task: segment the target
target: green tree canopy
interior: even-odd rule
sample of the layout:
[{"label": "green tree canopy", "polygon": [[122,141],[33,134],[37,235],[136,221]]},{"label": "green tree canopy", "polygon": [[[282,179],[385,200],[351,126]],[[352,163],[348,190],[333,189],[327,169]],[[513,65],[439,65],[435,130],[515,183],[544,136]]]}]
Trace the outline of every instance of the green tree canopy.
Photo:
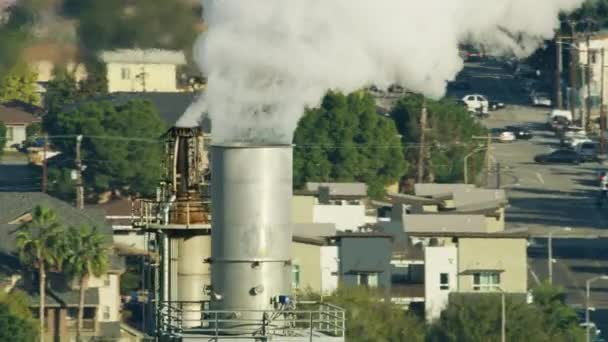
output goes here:
[{"label": "green tree canopy", "polygon": [[328,92],[319,108],[307,110],[300,122],[294,136],[295,149],[294,154],[294,178],[297,187],[301,187],[307,181],[366,182],[371,196],[378,196],[384,194],[384,187],[399,180],[408,169],[403,156],[403,149],[394,123],[389,119],[377,114],[374,100],[370,95],[362,92],[345,95],[335,92]]},{"label": "green tree canopy", "polygon": [[26,45],[30,38],[30,31],[33,21],[33,14],[29,7],[24,5],[23,1],[10,7],[8,11],[8,19],[5,23],[0,23],[0,75],[2,75],[9,70],[16,64],[23,49]]},{"label": "green tree canopy", "polygon": [[26,63],[16,63],[0,80],[0,103],[16,100],[31,104],[40,105],[41,101],[40,97],[37,91],[37,75]]},{"label": "green tree canopy", "polygon": [[[525,303],[523,299],[517,299],[508,295],[506,299],[506,341],[569,342],[584,341],[584,330],[578,326],[576,314],[573,309],[567,306],[563,300],[565,296],[563,289],[554,288],[549,285],[543,285],[533,290],[535,303],[529,304]],[[450,342],[463,341],[474,342],[499,341],[501,329],[501,293],[487,294],[468,294],[451,296],[449,305],[442,313],[439,320],[429,327],[428,340],[434,342]]]},{"label": "green tree canopy", "polygon": [[9,304],[0,301],[0,341],[29,342],[38,340],[39,335],[34,321],[30,319],[24,318],[14,311]]},{"label": "green tree canopy", "polygon": [[[149,195],[153,193],[161,173],[162,147],[160,137],[165,131],[165,126],[155,108],[148,101],[134,100],[121,105],[116,105],[110,102],[87,102],[68,111],[56,114],[51,112],[45,116],[43,124],[51,137],[52,144],[65,154],[57,160],[56,168],[65,169],[74,165],[76,135],[83,135],[82,148],[82,160],[86,168],[83,174],[85,185],[96,191],[120,189],[129,193],[137,193]],[[56,175],[63,179],[68,175],[63,171],[52,171],[48,175]],[[59,138],[53,139],[53,135],[64,136]]]},{"label": "green tree canopy", "polygon": [[[467,110],[453,101],[448,99],[438,101],[426,99],[428,118],[426,141],[430,151],[430,157],[426,166],[427,173],[425,179],[430,182],[447,182],[462,181],[464,171],[464,156],[470,152],[478,146],[478,141],[472,140],[473,136],[486,134],[485,128],[471,117]],[[420,129],[420,119],[423,97],[418,95],[407,95],[398,101],[392,110],[391,115],[401,135],[406,148],[405,157],[408,163],[417,166],[419,153]],[[414,177],[417,169],[411,167],[409,176]]]},{"label": "green tree canopy", "polygon": [[425,338],[425,330],[424,323],[412,313],[407,311],[389,301],[384,301],[383,294],[364,288],[340,288],[330,296],[323,298],[325,302],[331,303],[346,310],[346,341],[359,342],[391,342],[395,341],[422,342]]}]

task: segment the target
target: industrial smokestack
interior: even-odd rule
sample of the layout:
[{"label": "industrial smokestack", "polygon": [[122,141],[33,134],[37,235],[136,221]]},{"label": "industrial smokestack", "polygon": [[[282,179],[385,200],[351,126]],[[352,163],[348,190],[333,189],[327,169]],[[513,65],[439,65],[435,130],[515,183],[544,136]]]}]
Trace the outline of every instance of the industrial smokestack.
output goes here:
[{"label": "industrial smokestack", "polygon": [[[243,143],[231,143],[211,146],[211,158],[212,180],[211,184],[212,202],[212,287],[211,306],[213,310],[272,310],[278,308],[277,298],[282,295],[284,299],[291,293],[291,256],[290,249],[292,236],[291,217],[292,175],[292,147],[288,145],[259,145]],[[242,311],[240,319],[262,320],[262,312]]]}]

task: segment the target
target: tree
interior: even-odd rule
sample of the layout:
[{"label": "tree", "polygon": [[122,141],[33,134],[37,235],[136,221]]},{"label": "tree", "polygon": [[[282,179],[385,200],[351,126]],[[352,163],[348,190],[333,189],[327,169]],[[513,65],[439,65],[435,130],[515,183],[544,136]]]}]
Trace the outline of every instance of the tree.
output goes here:
[{"label": "tree", "polygon": [[16,241],[20,259],[25,265],[38,270],[39,291],[40,293],[39,314],[41,338],[43,341],[44,333],[45,309],[46,275],[49,268],[55,267],[60,268],[63,261],[61,253],[61,244],[62,228],[54,212],[47,208],[42,206],[36,206],[31,213],[31,221],[25,223],[20,226],[17,232]]},{"label": "tree", "polygon": [[358,92],[347,96],[336,92],[329,92],[323,100],[320,108],[308,109],[299,123],[294,136],[294,178],[296,186],[300,187],[309,181],[366,182],[371,196],[377,197],[383,195],[385,186],[395,182],[408,170],[403,157],[403,150],[393,121],[377,114],[374,100],[369,94]]},{"label": "tree", "polygon": [[345,309],[346,315],[346,340],[354,342],[378,342],[401,341],[424,341],[425,333],[423,322],[413,314],[388,301],[384,301],[381,293],[363,288],[340,288],[329,297],[325,297],[323,301],[331,303]]},{"label": "tree", "polygon": [[[154,193],[156,184],[161,173],[162,147],[159,137],[165,132],[165,126],[158,113],[148,101],[134,100],[121,105],[116,105],[110,102],[87,102],[68,111],[56,114],[50,113],[45,116],[43,124],[50,135],[84,135],[82,146],[82,158],[86,168],[83,174],[85,182],[95,192],[117,189],[130,193],[137,193],[147,195]],[[73,161],[75,157],[75,139],[57,139],[52,142],[64,155],[62,161]],[[62,164],[59,168],[65,168],[70,165]],[[53,174],[61,175],[60,171]]]},{"label": "tree", "polygon": [[37,90],[37,75],[26,63],[18,63],[11,68],[0,80],[0,103],[16,100],[31,104],[40,105],[41,100]]},{"label": "tree", "polygon": [[39,335],[35,324],[32,320],[21,317],[11,309],[10,305],[0,301],[0,340],[3,341],[26,342],[36,341]]},{"label": "tree", "polygon": [[[56,65],[53,70],[53,76],[47,85],[47,90],[45,96],[44,106],[51,115],[55,116],[67,105],[76,103],[77,101],[81,99],[78,87],[74,74],[68,71],[66,67],[61,65]],[[55,123],[51,120],[47,120],[45,129],[49,130],[53,127],[48,127],[49,125]]]},{"label": "tree", "polygon": [[79,304],[78,317],[77,340],[80,340],[83,323],[85,298],[85,294],[88,287],[88,281],[91,276],[99,277],[106,273],[109,267],[109,249],[108,242],[103,234],[99,233],[96,227],[92,228],[84,225],[78,228],[70,227],[66,236],[67,240],[68,254],[66,260],[66,269],[71,276],[78,280],[79,284]]},{"label": "tree", "polygon": [[[563,290],[546,285],[534,289],[535,297],[534,304],[528,304],[522,299],[517,299],[507,294],[506,307],[506,313],[507,323],[506,327],[507,341],[567,342],[584,340],[584,332],[577,324],[576,313],[561,300],[565,298]],[[499,341],[501,328],[501,293],[487,293],[485,294],[467,294],[451,296],[448,307],[443,311],[439,320],[429,327],[429,341],[436,342],[468,341],[473,342]]]},{"label": "tree", "polygon": [[29,40],[30,36],[30,31],[33,21],[33,14],[27,6],[23,6],[22,2],[15,4],[8,9],[8,20],[2,24],[0,23],[0,52],[0,75],[4,75],[9,70],[16,64],[23,49]]},{"label": "tree", "polygon": [[[448,99],[437,101],[426,99],[428,118],[426,141],[430,150],[430,157],[427,161],[425,179],[430,182],[447,182],[462,181],[464,172],[464,156],[478,147],[480,142],[473,140],[473,136],[486,134],[485,128],[473,119],[466,109],[454,102]],[[423,97],[418,95],[407,95],[399,100],[392,110],[391,115],[402,137],[403,143],[406,147],[405,158],[412,166],[417,164],[419,152],[418,144],[420,140],[420,116]],[[412,168],[409,177],[415,177],[416,168]],[[479,163],[480,159],[474,159],[472,166]]]}]

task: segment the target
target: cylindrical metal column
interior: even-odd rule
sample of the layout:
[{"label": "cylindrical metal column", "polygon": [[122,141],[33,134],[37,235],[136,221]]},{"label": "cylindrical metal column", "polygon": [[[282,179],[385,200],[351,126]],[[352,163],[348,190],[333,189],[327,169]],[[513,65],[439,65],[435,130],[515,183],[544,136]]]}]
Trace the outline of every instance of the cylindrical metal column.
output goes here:
[{"label": "cylindrical metal column", "polygon": [[[211,146],[212,238],[212,289],[211,304],[213,310],[273,310],[272,298],[279,295],[289,295],[291,291],[291,248],[292,147],[288,145],[259,145],[235,143]],[[240,319],[261,320],[261,312],[241,312]]]},{"label": "cylindrical metal column", "polygon": [[178,300],[181,304],[182,316],[182,327],[187,328],[198,327],[202,326],[203,301],[207,301],[208,297],[205,293],[204,286],[210,284],[210,276],[209,265],[204,261],[209,257],[210,245],[210,235],[196,235],[189,237],[185,237],[179,240],[179,256],[177,281],[178,285]]}]

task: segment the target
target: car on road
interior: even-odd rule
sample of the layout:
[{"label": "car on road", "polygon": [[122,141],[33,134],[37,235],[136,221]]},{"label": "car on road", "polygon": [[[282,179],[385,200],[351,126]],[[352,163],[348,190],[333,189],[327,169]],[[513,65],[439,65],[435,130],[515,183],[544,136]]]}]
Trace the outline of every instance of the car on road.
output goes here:
[{"label": "car on road", "polygon": [[501,142],[512,142],[516,140],[516,138],[515,134],[511,131],[507,129],[503,128],[496,128],[491,130],[492,136]]},{"label": "car on road", "polygon": [[494,111],[504,108],[505,108],[505,104],[504,102],[496,101],[489,101],[489,110]]},{"label": "car on road", "polygon": [[599,148],[599,144],[595,142],[590,141],[584,142],[577,145],[575,151],[579,154],[581,162],[586,162],[597,161],[598,159]]},{"label": "car on road", "polygon": [[461,99],[466,105],[469,112],[476,113],[480,113],[483,115],[488,115],[489,109],[489,101],[485,96],[477,94],[471,94],[465,96]]},{"label": "car on road", "polygon": [[542,154],[534,156],[534,161],[541,164],[554,163],[576,164],[580,164],[580,158],[579,154],[575,151],[568,149],[560,149],[547,154]]},{"label": "car on road", "polygon": [[539,92],[532,92],[531,97],[531,101],[534,106],[539,106],[550,107],[552,106],[552,102],[551,98],[547,93]]},{"label": "car on road", "polygon": [[533,136],[533,134],[531,130],[525,127],[521,126],[506,126],[505,129],[513,133],[517,139],[530,140]]}]

